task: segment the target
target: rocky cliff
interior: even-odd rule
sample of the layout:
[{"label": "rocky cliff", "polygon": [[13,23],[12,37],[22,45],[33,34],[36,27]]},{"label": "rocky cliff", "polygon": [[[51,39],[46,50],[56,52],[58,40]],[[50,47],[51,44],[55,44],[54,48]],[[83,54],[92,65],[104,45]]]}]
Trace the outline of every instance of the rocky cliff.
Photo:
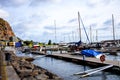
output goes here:
[{"label": "rocky cliff", "polygon": [[12,31],[11,27],[8,22],[1,18],[0,19],[0,40],[9,40],[10,37],[15,36],[14,32]]}]

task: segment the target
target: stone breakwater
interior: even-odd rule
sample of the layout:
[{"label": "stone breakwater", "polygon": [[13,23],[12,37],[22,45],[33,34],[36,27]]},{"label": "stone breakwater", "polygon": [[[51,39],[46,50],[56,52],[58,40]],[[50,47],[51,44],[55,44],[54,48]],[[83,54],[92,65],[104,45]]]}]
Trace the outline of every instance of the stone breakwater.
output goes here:
[{"label": "stone breakwater", "polygon": [[10,64],[7,65],[12,65],[16,72],[20,78],[22,80],[63,80],[60,78],[56,75],[50,72],[45,69],[44,69],[33,64],[30,62],[34,59],[27,57],[28,58],[24,57],[17,57],[14,53],[4,52],[7,53],[11,54],[11,59]]}]

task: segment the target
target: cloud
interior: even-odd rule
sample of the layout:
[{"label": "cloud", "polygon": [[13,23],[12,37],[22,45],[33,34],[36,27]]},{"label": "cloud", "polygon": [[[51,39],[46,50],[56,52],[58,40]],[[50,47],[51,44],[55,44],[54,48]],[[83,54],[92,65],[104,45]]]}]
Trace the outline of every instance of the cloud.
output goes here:
[{"label": "cloud", "polygon": [[112,24],[112,20],[107,20],[103,23],[106,27],[106,25],[109,26]]},{"label": "cloud", "polygon": [[41,5],[43,6],[46,5],[44,6],[57,3],[59,3],[63,0],[32,0],[30,4],[30,6],[36,6]]},{"label": "cloud", "polygon": [[[103,36],[106,31],[108,34],[108,36],[111,36],[112,28],[111,21],[111,15],[114,14],[115,16],[115,24],[116,28],[118,28],[120,24],[120,17],[118,17],[120,12],[119,7],[120,1],[118,0],[75,0],[0,0],[0,5],[2,5],[0,11],[0,16],[5,17],[6,20],[8,20],[17,36],[22,38],[23,39],[30,39],[40,41],[46,41],[49,39],[55,40],[54,39],[55,31],[54,20],[56,20],[56,27],[57,37],[59,37],[57,40],[58,42],[62,40],[59,39],[62,39],[63,35],[62,34],[68,39],[65,40],[69,41],[68,35],[72,37],[72,32],[74,32],[77,37],[76,40],[79,40],[78,21],[77,22],[78,16],[78,10],[80,13],[86,30],[88,34],[89,32],[90,26],[91,26],[93,30],[93,34],[97,34],[95,32],[97,29],[100,37],[99,41],[100,40],[104,39],[102,38],[108,38]],[[84,32],[83,27],[81,24],[82,33],[83,31],[82,36],[83,40],[87,40],[86,39]],[[115,30],[118,31],[115,33],[119,33],[119,29]]]},{"label": "cloud", "polygon": [[97,25],[97,23],[93,23],[89,26],[96,27]]},{"label": "cloud", "polygon": [[8,6],[6,7],[13,6],[13,7],[16,6],[20,6],[28,2],[29,1],[31,0],[0,0],[0,5],[5,7]]},{"label": "cloud", "polygon": [[32,0],[29,5],[32,6],[38,6],[39,4],[43,4],[49,1],[47,0],[38,0],[34,1],[36,0]]},{"label": "cloud", "polygon": [[68,23],[77,22],[77,19],[75,18],[70,20],[69,19]]},{"label": "cloud", "polygon": [[105,30],[103,31],[110,29],[107,27],[102,27],[97,30]]},{"label": "cloud", "polygon": [[42,29],[43,31],[42,27],[41,30],[37,24],[36,26],[34,25],[35,26],[28,24],[24,24],[22,25],[17,25],[14,29],[16,36],[17,36],[23,39],[24,40],[32,40],[36,41],[39,40],[35,38],[42,36],[40,35],[43,35],[40,33],[43,33]]},{"label": "cloud", "polygon": [[0,9],[0,16],[1,18],[5,18],[9,17],[9,13],[7,11]]},{"label": "cloud", "polygon": [[51,0],[51,2],[56,3],[60,3],[64,0]]},{"label": "cloud", "polygon": [[90,7],[94,7],[98,5],[107,5],[113,0],[93,0],[89,1],[91,0],[86,0],[86,4]]},{"label": "cloud", "polygon": [[17,36],[24,40],[32,40],[36,41],[39,39],[36,39],[37,37],[42,35],[43,31],[44,31],[40,24],[35,22],[34,20],[33,22],[31,21],[35,19],[30,19],[32,20],[24,21],[26,20],[22,21],[19,21],[19,23],[13,24],[13,31],[15,32],[16,36]]},{"label": "cloud", "polygon": [[45,26],[44,28],[48,30],[54,30],[55,28],[55,26]]},{"label": "cloud", "polygon": [[120,28],[120,21],[117,25],[118,28]]}]

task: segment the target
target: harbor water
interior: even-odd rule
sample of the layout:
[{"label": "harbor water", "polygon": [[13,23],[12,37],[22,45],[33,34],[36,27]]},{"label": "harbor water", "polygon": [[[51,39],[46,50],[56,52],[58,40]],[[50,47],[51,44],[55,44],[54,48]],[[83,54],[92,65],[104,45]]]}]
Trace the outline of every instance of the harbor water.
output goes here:
[{"label": "harbor water", "polygon": [[27,56],[36,57],[34,61],[32,63],[49,71],[57,75],[63,79],[64,80],[120,80],[120,74],[114,74],[111,72],[107,72],[101,71],[91,75],[87,77],[81,78],[81,75],[74,75],[75,73],[82,72],[86,70],[92,69],[92,67],[88,66],[86,66],[78,64],[71,62],[58,59],[50,57],[46,57],[43,55],[39,56],[41,55],[26,54],[25,54],[18,52],[17,56]]},{"label": "harbor water", "polygon": [[44,68],[53,73],[56,74],[62,78],[64,79],[62,80],[120,80],[120,75],[109,73],[111,72],[104,72],[102,71],[94,74],[87,77],[81,78],[81,75],[73,75],[74,73],[81,72],[85,70],[93,69],[91,67],[77,64],[70,62],[69,62],[62,60],[49,57],[44,57],[42,58],[37,58],[37,59],[33,61],[33,65],[34,64],[43,68]]}]

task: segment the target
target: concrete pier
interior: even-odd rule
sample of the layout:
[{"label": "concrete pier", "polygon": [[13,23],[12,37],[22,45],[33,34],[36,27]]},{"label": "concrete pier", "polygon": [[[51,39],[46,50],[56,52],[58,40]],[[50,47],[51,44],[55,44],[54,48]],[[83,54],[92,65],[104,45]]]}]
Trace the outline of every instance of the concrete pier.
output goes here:
[{"label": "concrete pier", "polygon": [[[7,75],[8,80],[20,80],[20,79],[16,72],[12,66],[8,66],[6,67]],[[11,74],[11,72],[12,72],[12,73]]]}]

